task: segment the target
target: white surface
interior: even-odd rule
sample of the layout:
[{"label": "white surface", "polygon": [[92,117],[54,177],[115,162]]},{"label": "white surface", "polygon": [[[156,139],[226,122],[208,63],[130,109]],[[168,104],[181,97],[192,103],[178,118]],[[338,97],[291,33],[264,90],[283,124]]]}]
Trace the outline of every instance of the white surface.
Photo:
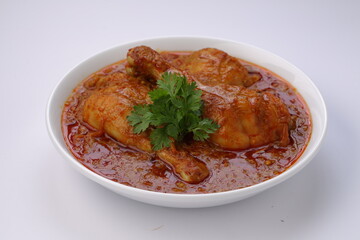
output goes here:
[{"label": "white surface", "polygon": [[[159,206],[186,208],[194,208],[218,206],[244,199],[261,192],[282,182],[301,170],[315,157],[324,138],[327,122],[326,106],[320,93],[308,77],[304,73],[282,58],[269,52],[247,44],[221,39],[205,37],[159,37],[122,44],[100,52],[80,63],[68,73],[55,88],[49,99],[46,112],[46,122],[50,137],[59,151],[72,166],[87,177],[109,189],[120,194],[145,203],[150,203]],[[148,191],[119,184],[98,175],[84,166],[73,156],[66,146],[61,129],[61,121],[62,109],[58,106],[62,106],[79,82],[97,70],[116,62],[125,57],[128,50],[133,47],[143,45],[148,46],[154,49],[159,49],[179,51],[195,51],[206,46],[221,49],[228,52],[233,56],[252,62],[273,71],[291,83],[303,97],[309,108],[312,119],[312,131],[311,138],[305,150],[296,163],[283,173],[267,181],[249,187],[227,192],[203,194],[174,194]]]},{"label": "white surface", "polygon": [[[358,225],[360,218],[360,187],[359,128],[360,116],[358,94],[360,78],[359,58],[360,52],[360,2],[354,1],[235,1],[180,1],[174,4],[169,1],[145,1],[141,3],[133,1],[60,1],[56,3],[48,1],[0,1],[0,65],[1,87],[0,101],[2,134],[0,140],[0,190],[0,239],[217,239],[360,239]],[[188,35],[192,34],[206,35],[250,43],[278,54],[296,65],[309,75],[322,92],[328,107],[329,119],[328,133],[323,146],[316,158],[296,176],[270,190],[240,202],[220,207],[190,210],[155,207],[126,199],[90,181],[71,168],[56,151],[47,135],[45,125],[45,105],[51,90],[63,75],[76,64],[94,53],[122,42],[161,35]]]}]

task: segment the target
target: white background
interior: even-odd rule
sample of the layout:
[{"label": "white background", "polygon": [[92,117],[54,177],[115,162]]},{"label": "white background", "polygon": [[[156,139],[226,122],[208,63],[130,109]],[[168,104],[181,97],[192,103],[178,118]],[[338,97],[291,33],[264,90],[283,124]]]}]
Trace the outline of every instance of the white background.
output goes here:
[{"label": "white background", "polygon": [[[1,1],[0,3],[0,191],[0,239],[233,239],[360,239],[360,161],[359,154],[360,92],[360,1],[194,1],[142,1]],[[107,190],[79,174],[57,153],[48,136],[45,125],[45,105],[52,89],[67,71],[84,59],[102,50],[124,42],[163,35],[200,35],[224,38],[249,43],[273,52],[292,62],[310,76],[322,93],[328,107],[329,123],[327,135],[321,150],[315,159],[303,170],[293,178],[254,197],[226,206],[202,209],[177,209],[156,207],[127,199]]]}]

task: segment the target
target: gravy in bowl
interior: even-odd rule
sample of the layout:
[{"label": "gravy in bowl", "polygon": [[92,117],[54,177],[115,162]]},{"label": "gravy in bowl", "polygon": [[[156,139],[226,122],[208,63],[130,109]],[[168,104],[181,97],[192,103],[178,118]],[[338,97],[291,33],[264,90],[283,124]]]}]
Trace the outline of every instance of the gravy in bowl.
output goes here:
[{"label": "gravy in bowl", "polygon": [[[174,172],[174,168],[156,154],[147,152],[119,141],[105,131],[100,131],[89,124],[84,119],[84,106],[89,97],[95,93],[109,86],[114,82],[125,81],[129,73],[126,69],[129,63],[124,59],[95,72],[81,82],[73,91],[64,106],[62,117],[62,130],[66,145],[76,159],[90,170],[106,178],[118,183],[146,190],[168,193],[188,193],[193,194],[223,192],[248,187],[272,178],[280,174],[296,162],[306,147],[311,135],[311,120],[309,110],[299,93],[285,80],[265,68],[241,59],[236,59],[255,80],[247,84],[246,88],[255,91],[260,94],[269,93],[279,98],[286,107],[289,114],[289,128],[286,133],[288,140],[285,145],[278,139],[265,144],[249,146],[245,149],[233,149],[225,148],[212,141],[195,141],[187,137],[181,145],[182,149],[205,164],[209,170],[208,176],[198,183],[191,183],[182,179]],[[160,55],[166,62],[175,67],[181,69],[189,65],[185,63],[193,52],[161,51]],[[139,84],[143,84],[152,88],[151,83],[139,78]]]}]

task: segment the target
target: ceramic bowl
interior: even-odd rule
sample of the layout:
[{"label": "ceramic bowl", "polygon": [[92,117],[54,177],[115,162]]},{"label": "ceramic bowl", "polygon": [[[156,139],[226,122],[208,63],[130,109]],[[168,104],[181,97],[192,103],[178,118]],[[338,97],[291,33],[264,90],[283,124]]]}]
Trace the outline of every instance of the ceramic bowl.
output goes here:
[{"label": "ceramic bowl", "polygon": [[[46,112],[46,121],[49,134],[56,148],[67,161],[76,169],[85,176],[105,187],[121,195],[146,203],[162,206],[184,208],[196,208],[222,205],[241,200],[259,193],[276,185],[291,177],[305,167],[314,157],[318,151],[325,134],[327,123],[326,106],[318,89],[306,74],[284,59],[268,51],[247,44],[221,39],[205,37],[160,37],[151,39],[142,40],[121,44],[96,54],[80,63],[64,76],[56,86],[49,99]],[[225,192],[202,194],[178,194],[154,192],[123,185],[105,178],[91,171],[74,158],[65,145],[61,129],[61,120],[62,106],[77,84],[92,73],[108,65],[125,58],[128,49],[141,45],[146,45],[155,49],[166,50],[197,50],[207,47],[218,48],[234,56],[264,67],[284,78],[293,85],[306,101],[311,113],[313,127],[310,141],[306,149],[296,163],[279,175],[267,181],[245,188]]]}]

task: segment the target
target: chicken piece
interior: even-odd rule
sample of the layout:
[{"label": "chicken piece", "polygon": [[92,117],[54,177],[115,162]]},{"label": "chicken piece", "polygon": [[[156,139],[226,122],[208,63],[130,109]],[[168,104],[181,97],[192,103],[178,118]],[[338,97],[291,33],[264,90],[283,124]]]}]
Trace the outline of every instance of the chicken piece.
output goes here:
[{"label": "chicken piece", "polygon": [[211,88],[207,88],[209,92],[204,92],[202,98],[204,101],[204,117],[212,119],[218,123],[221,127],[216,133],[210,135],[210,140],[224,148],[236,150],[237,149],[246,149],[252,147],[256,147],[270,143],[275,141],[279,141],[280,145],[284,146],[289,143],[289,136],[288,132],[290,116],[286,106],[282,103],[280,99],[269,93],[259,93],[253,90],[247,89],[242,87],[223,84]]},{"label": "chicken piece", "polygon": [[217,85],[222,83],[247,87],[259,80],[259,76],[249,74],[246,68],[235,58],[220,50],[213,48],[205,48],[200,50],[196,51],[189,55],[181,57],[179,60],[174,62],[174,66],[181,70],[185,71],[194,77],[198,81],[205,85],[212,86]]},{"label": "chicken piece", "polygon": [[133,109],[134,103],[125,96],[118,92],[118,86],[106,88],[90,96],[85,103],[83,113],[83,120],[96,129],[106,133],[123,144],[134,147],[146,152],[151,152],[151,146],[146,133],[138,134],[133,133],[133,128],[129,125],[126,117],[130,114]]},{"label": "chicken piece", "polygon": [[160,54],[150,48],[145,46],[141,46],[130,49],[127,55],[127,60],[128,64],[126,68],[127,73],[132,76],[136,77],[140,77],[150,81],[156,80],[160,78],[162,73],[166,71],[171,68],[170,64],[163,60]]},{"label": "chicken piece", "polygon": [[[111,74],[105,75],[99,74],[93,74],[84,84],[85,87],[89,89],[100,89],[117,85],[122,86],[123,92],[126,91],[131,92],[133,87],[136,87],[136,85],[144,85],[146,86],[143,86],[148,88],[152,85],[144,81],[134,78],[129,79],[129,76],[125,73],[120,72],[116,72]],[[147,91],[140,91],[142,97],[135,97],[135,99],[143,99],[145,95],[146,97],[147,95]],[[133,94],[138,94],[138,92],[134,92]],[[128,87],[128,85],[131,85],[129,88]],[[127,91],[126,88],[128,88],[129,89]]]},{"label": "chicken piece", "polygon": [[189,81],[196,81],[199,87],[203,92],[202,98],[204,101],[204,117],[210,118],[217,122],[220,126],[219,130],[210,135],[210,140],[224,148],[237,150],[264,145],[272,142],[279,141],[281,145],[287,145],[289,141],[289,136],[288,131],[290,119],[290,115],[286,106],[279,98],[269,93],[262,93],[239,86],[218,83],[216,86],[207,86],[190,74],[185,71],[181,71],[173,67],[162,58],[160,54],[148,47],[144,46],[140,46],[129,50],[128,54],[129,72],[139,76],[143,76],[152,81],[159,79],[163,72],[168,71],[180,73],[186,76]]},{"label": "chicken piece", "polygon": [[[85,103],[83,113],[83,117],[84,121],[99,131],[103,131],[118,141],[128,146],[136,148],[149,153],[154,153],[152,149],[147,131],[140,134],[133,133],[133,127],[128,122],[127,117],[133,109],[133,105],[151,103],[148,94],[149,89],[146,85],[138,84],[134,78],[133,81],[126,81],[100,90],[89,97]],[[209,171],[205,163],[193,157],[187,152],[181,149],[178,149],[174,146],[155,152],[161,159],[172,167],[175,174],[181,179],[190,183],[198,183],[202,181],[209,175]]]},{"label": "chicken piece", "polygon": [[174,170],[176,175],[181,179],[189,183],[193,183],[193,184],[202,182],[206,178],[209,176],[209,171],[205,163],[194,157],[184,150],[177,148],[172,144],[170,148],[164,148],[156,152],[160,159],[169,164]]}]

